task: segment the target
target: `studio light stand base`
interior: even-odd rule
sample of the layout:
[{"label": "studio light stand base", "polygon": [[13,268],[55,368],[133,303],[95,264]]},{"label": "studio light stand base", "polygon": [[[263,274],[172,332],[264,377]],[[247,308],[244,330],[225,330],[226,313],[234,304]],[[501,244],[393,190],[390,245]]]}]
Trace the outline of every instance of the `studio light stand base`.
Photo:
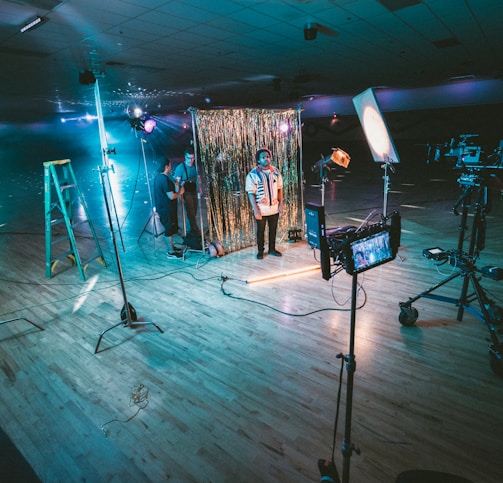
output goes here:
[{"label": "studio light stand base", "polygon": [[8,319],[1,321],[0,320],[0,325],[6,324],[12,322],[19,320],[24,320],[38,329],[42,331],[44,330],[46,330],[34,322],[24,317],[13,317],[15,318]]},{"label": "studio light stand base", "polygon": [[154,240],[158,238],[164,234],[164,230],[159,230],[157,224],[156,214],[152,213],[145,224],[136,242],[139,243],[142,236],[146,233],[152,236]]},{"label": "studio light stand base", "polygon": [[140,328],[138,327],[153,325],[160,333],[164,333],[164,332],[159,325],[153,322],[145,322],[129,320],[126,319],[125,321],[122,321],[108,328],[102,332],[99,337],[96,345],[94,353],[98,353],[101,342],[105,334],[114,329],[121,326],[133,329]]}]

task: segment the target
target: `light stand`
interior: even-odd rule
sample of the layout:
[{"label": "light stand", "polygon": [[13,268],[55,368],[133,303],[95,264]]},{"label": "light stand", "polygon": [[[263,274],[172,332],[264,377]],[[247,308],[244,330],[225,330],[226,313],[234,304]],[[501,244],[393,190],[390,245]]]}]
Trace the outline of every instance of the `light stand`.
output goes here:
[{"label": "light stand", "polygon": [[383,193],[384,197],[383,202],[383,216],[385,217],[387,216],[387,212],[388,196],[390,184],[390,178],[388,174],[388,169],[390,169],[395,174],[395,170],[392,163],[390,162],[386,162],[381,166],[384,170],[384,174],[383,179],[384,184]]},{"label": "light stand", "polygon": [[[352,275],[351,306],[351,312],[349,346],[349,352],[346,356],[340,354],[336,357],[346,361],[347,379],[344,438],[341,447],[343,458],[342,483],[349,483],[350,461],[353,451],[360,455],[360,451],[351,441],[351,426],[353,399],[354,374],[356,370],[355,350],[355,337],[358,284],[357,275],[363,272],[388,262],[395,258],[399,248],[401,232],[400,216],[398,212],[394,212],[389,218],[390,225],[387,217],[383,217],[379,223],[361,228],[348,230],[343,227],[328,234],[324,235],[324,212],[321,218],[319,230],[322,276],[326,281],[332,277],[330,262],[331,257],[336,267],[335,274],[344,268],[348,274]],[[318,465],[323,482],[340,483],[339,477],[332,452],[332,457],[331,461],[320,459]],[[340,404],[340,398],[342,379],[342,365],[337,402],[337,409],[334,429],[333,448],[335,448],[336,433]]]},{"label": "light stand", "polygon": [[150,215],[140,234],[138,238],[138,243],[145,232],[153,236],[155,239],[162,235],[163,232],[158,231],[157,227],[156,218],[156,214],[153,199],[150,183],[150,178],[147,164],[145,151],[144,144],[147,143],[145,136],[139,138],[140,141],[143,160],[147,184],[149,200],[150,204]]},{"label": "light stand", "polygon": [[351,159],[349,155],[346,152],[339,148],[331,148],[333,153],[329,156],[325,157],[322,155],[320,160],[315,163],[312,167],[313,171],[319,170],[320,174],[321,205],[323,208],[325,204],[325,183],[329,181],[328,172],[334,169],[336,165],[346,168],[348,167]]},{"label": "light stand", "polygon": [[[98,167],[103,196],[105,204],[109,226],[112,238],[114,251],[118,269],[124,305],[121,311],[121,321],[105,330],[99,336],[94,353],[98,352],[102,338],[109,331],[121,325],[131,328],[146,325],[154,325],[160,333],[164,332],[157,324],[149,322],[137,322],[136,312],[127,299],[122,268],[110,207],[107,191],[107,185],[113,202],[113,194],[110,182],[109,171],[113,169],[108,160],[108,155],[113,151],[108,148],[101,104],[98,80],[96,80],[94,91],[96,104],[100,137],[101,149],[103,160],[103,166]],[[120,232],[120,226],[117,220],[117,225]],[[117,219],[117,212],[115,209],[116,221]]]},{"label": "light stand", "polygon": [[354,374],[356,370],[356,363],[354,350],[355,338],[356,315],[357,281],[357,272],[352,275],[352,290],[351,313],[350,331],[349,352],[344,358],[346,362],[347,378],[346,403],[345,424],[344,438],[342,445],[343,464],[342,483],[349,483],[350,461],[353,451],[360,455],[360,450],[354,446],[351,440],[351,425],[353,397],[353,386]]},{"label": "light stand", "polygon": [[315,164],[315,166],[319,165],[320,181],[321,204],[323,208],[325,205],[325,184],[328,180],[327,172],[328,168],[324,167],[330,162],[330,157],[325,158],[323,157]]},{"label": "light stand", "polygon": [[[479,281],[481,274],[498,281],[503,277],[499,268],[490,266],[479,269],[475,265],[480,251],[484,248],[486,221],[486,208],[488,201],[488,191],[483,178],[477,175],[461,175],[458,181],[464,188],[463,192],[456,202],[453,211],[458,215],[458,206],[462,206],[457,250],[444,251],[438,248],[425,250],[423,254],[427,257],[443,263],[449,263],[458,270],[439,283],[405,302],[399,302],[400,309],[399,322],[405,326],[413,326],[418,317],[418,311],[411,305],[420,298],[426,298],[453,304],[457,307],[457,320],[462,321],[465,309],[487,325],[492,343],[489,350],[491,369],[497,374],[503,376],[503,343],[499,340],[495,326],[503,323],[503,311],[487,295]],[[459,298],[452,298],[432,293],[458,277],[463,277],[463,283]],[[473,194],[475,196],[473,221],[468,252],[464,252],[463,247],[467,220]],[[478,303],[478,308],[471,304],[474,300]],[[467,293],[471,284],[473,292]]]},{"label": "light stand", "polygon": [[392,138],[389,131],[373,88],[369,88],[359,94],[352,99],[359,118],[369,147],[372,155],[375,162],[384,163],[383,167],[385,171],[384,178],[384,197],[383,216],[387,217],[387,200],[389,188],[389,184],[388,167],[394,172],[393,163],[399,163],[399,157]]},{"label": "light stand", "polygon": [[196,169],[196,181],[197,203],[198,207],[200,228],[201,242],[201,250],[203,254],[206,252],[205,236],[204,231],[201,201],[201,195],[202,187],[200,181],[200,177],[199,168],[196,130],[196,126],[195,115],[196,109],[191,107],[187,110],[190,112],[192,125],[193,139],[194,154],[195,158],[194,162]]},{"label": "light stand", "polygon": [[110,327],[102,332],[99,337],[94,353],[98,352],[101,341],[105,333],[121,325],[133,328],[144,325],[154,325],[159,332],[163,333],[163,331],[156,323],[148,322],[137,322],[136,313],[134,309],[129,303],[127,298],[121,262],[118,249],[117,241],[113,224],[105,183],[105,176],[109,186],[109,180],[108,173],[111,168],[104,166],[106,167],[98,167],[105,205],[114,248],[120,281],[124,304],[121,313],[121,317],[122,321]]},{"label": "light stand", "polygon": [[[341,448],[343,458],[342,479],[342,483],[349,483],[350,467],[350,462],[353,451],[360,455],[360,449],[356,447],[351,441],[352,408],[353,398],[354,374],[356,370],[356,362],[354,349],[355,345],[356,313],[356,305],[358,284],[356,271],[352,276],[351,316],[350,323],[349,354],[344,355],[338,353],[337,358],[341,358],[346,362],[347,380],[344,436]],[[318,462],[322,482],[341,483],[337,469],[334,460],[334,452],[330,461],[321,459]],[[335,443],[340,401],[340,392],[342,381],[342,366],[341,368],[341,380],[339,386],[339,392],[337,402],[337,410],[334,428],[333,451],[335,448]]]}]

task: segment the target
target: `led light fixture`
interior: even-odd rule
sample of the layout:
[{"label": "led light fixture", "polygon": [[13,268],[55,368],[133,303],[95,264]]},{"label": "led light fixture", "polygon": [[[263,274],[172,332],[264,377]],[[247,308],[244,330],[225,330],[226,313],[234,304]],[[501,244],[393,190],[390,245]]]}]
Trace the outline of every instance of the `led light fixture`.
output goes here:
[{"label": "led light fixture", "polygon": [[36,27],[40,25],[48,20],[42,17],[38,16],[37,17],[28,23],[21,27],[20,32],[23,33]]},{"label": "led light fixture", "polygon": [[362,126],[369,146],[375,162],[382,163],[399,163],[400,160],[397,152],[373,89],[369,88],[353,98],[353,102]]}]

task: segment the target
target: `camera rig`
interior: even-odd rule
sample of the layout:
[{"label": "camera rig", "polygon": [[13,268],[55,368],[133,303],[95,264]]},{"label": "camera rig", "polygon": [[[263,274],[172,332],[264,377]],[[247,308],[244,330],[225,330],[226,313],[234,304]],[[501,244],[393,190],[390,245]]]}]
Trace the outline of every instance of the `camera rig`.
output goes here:
[{"label": "camera rig", "polygon": [[325,235],[320,237],[320,252],[322,276],[326,281],[334,275],[343,270],[352,275],[365,271],[392,260],[396,257],[400,243],[401,229],[401,216],[396,210],[388,216],[382,216],[379,222],[358,227],[349,225],[326,230]]},{"label": "camera rig", "polygon": [[401,215],[396,211],[387,216],[381,216],[380,221],[369,225],[366,220],[358,227],[350,225],[328,229],[326,228],[324,207],[316,204],[306,204],[305,208],[307,240],[311,247],[319,249],[322,275],[325,280],[329,280],[332,276],[343,270],[351,275],[365,271],[392,260],[396,257],[400,243],[401,231]]},{"label": "camera rig", "polygon": [[[502,332],[495,327],[503,324],[503,310],[487,294],[480,282],[481,276],[496,280],[503,280],[503,270],[495,265],[488,265],[481,268],[475,266],[481,251],[485,248],[486,234],[486,215],[490,208],[490,197],[489,186],[503,194],[502,183],[496,175],[496,170],[503,169],[502,148],[496,149],[492,155],[483,160],[479,157],[480,149],[476,148],[475,155],[467,156],[466,138],[476,135],[462,135],[461,149],[456,148],[456,168],[462,171],[457,181],[462,191],[452,210],[455,215],[461,215],[457,249],[445,250],[439,247],[423,249],[423,256],[434,261],[438,265],[448,263],[456,269],[450,276],[414,297],[409,298],[406,302],[399,302],[400,311],[399,322],[404,326],[413,326],[418,318],[418,311],[412,304],[422,297],[452,304],[457,307],[457,320],[461,321],[466,310],[487,325],[491,342],[489,349],[490,366],[494,373],[503,377],[503,343],[498,334]],[[460,297],[447,297],[433,292],[459,277],[463,279]],[[471,232],[469,238],[465,240],[469,213],[473,207],[473,212]],[[464,248],[465,241],[469,242],[468,250]]]},{"label": "camera rig", "polygon": [[428,148],[427,160],[428,164],[432,161],[439,162],[443,160],[454,162],[455,169],[464,170],[472,172],[484,169],[503,169],[503,141],[500,141],[500,145],[490,154],[486,154],[481,146],[473,144],[469,139],[479,136],[476,134],[461,134],[457,138],[452,138],[449,142],[438,144],[425,144]]},{"label": "camera rig", "polygon": [[[366,219],[360,227],[346,226],[326,230],[324,206],[305,204],[307,241],[312,247],[320,249],[322,277],[327,280],[343,269],[352,276],[350,330],[349,354],[340,354],[336,356],[346,363],[347,375],[346,407],[344,437],[341,448],[343,457],[342,479],[340,478],[334,461],[335,441],[338,416],[334,428],[334,443],[331,460],[321,459],[317,462],[323,481],[330,481],[334,483],[349,483],[350,461],[353,451],[360,455],[360,451],[351,441],[351,419],[353,399],[353,383],[356,366],[355,356],[356,304],[358,284],[357,279],[359,273],[380,265],[395,258],[400,244],[401,228],[401,221],[399,213],[395,212],[388,216],[382,216],[378,223],[368,224]],[[337,408],[338,415],[340,400],[340,387]]]}]

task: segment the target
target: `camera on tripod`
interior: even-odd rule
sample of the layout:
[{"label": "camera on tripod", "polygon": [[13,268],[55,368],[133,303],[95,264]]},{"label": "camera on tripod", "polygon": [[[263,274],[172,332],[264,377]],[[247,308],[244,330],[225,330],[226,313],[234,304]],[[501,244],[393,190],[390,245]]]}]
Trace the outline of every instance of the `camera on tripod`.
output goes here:
[{"label": "camera on tripod", "polygon": [[[433,161],[439,162],[443,159],[455,162],[454,168],[473,174],[483,170],[503,169],[503,140],[501,140],[499,146],[490,154],[486,154],[482,147],[474,144],[468,140],[479,135],[477,134],[460,134],[457,139],[452,137],[450,142],[435,145],[427,144],[428,148],[428,162]],[[462,181],[470,182],[470,177],[466,175],[464,179],[462,176]]]},{"label": "camera on tripod", "polygon": [[392,260],[396,257],[400,243],[401,229],[401,217],[396,211],[387,217],[382,217],[378,223],[370,224],[362,227],[348,226],[326,229],[324,207],[313,204],[306,204],[305,210],[306,216],[306,229],[308,242],[312,247],[320,249],[320,256],[322,276],[326,281],[332,277],[332,261],[336,268],[335,273],[342,269],[351,275],[360,273]]}]

